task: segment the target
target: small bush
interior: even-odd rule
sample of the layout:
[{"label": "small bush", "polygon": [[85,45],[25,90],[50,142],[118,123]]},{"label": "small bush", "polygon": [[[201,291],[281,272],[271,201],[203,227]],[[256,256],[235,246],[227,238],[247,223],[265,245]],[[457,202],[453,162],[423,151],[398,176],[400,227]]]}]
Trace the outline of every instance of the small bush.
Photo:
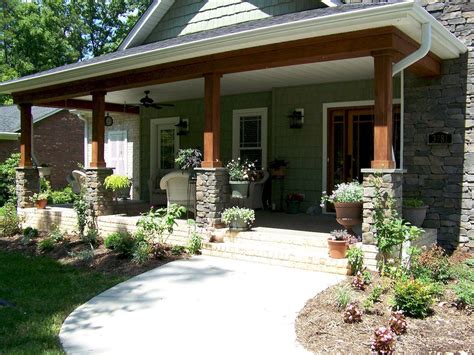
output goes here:
[{"label": "small bush", "polygon": [[343,314],[343,319],[345,323],[354,323],[361,322],[362,320],[362,313],[357,305],[350,303],[346,308]]},{"label": "small bush", "polygon": [[458,280],[468,280],[472,282],[474,282],[474,266],[469,266],[469,261],[465,261],[463,264],[459,264],[455,265],[451,268],[451,277]]},{"label": "small bush", "polygon": [[372,273],[371,275],[370,271],[366,270],[363,273],[363,278],[366,285],[370,285],[372,281]]},{"label": "small bush", "polygon": [[474,307],[474,282],[464,279],[463,279],[453,286],[453,289],[456,295],[456,305],[459,310],[467,306]]},{"label": "small bush", "polygon": [[116,251],[120,254],[127,257],[132,257],[136,242],[134,238],[129,233],[125,232],[115,232],[110,234],[105,238],[104,242],[105,248]]},{"label": "small bush", "polygon": [[0,206],[10,203],[14,205],[16,204],[16,185],[15,181],[16,177],[16,169],[19,165],[20,155],[19,153],[13,153],[10,157],[0,164]]},{"label": "small bush", "polygon": [[51,191],[49,195],[48,203],[53,204],[67,204],[72,203],[75,201],[76,197],[71,187],[67,187],[62,190],[58,191]]},{"label": "small bush", "polygon": [[23,230],[23,237],[31,239],[35,238],[39,235],[39,231],[37,229],[30,227],[28,227]]},{"label": "small bush", "polygon": [[346,308],[348,304],[352,302],[353,298],[353,295],[351,291],[348,287],[344,286],[342,287],[337,287],[335,290],[335,295],[334,293],[335,300],[335,304],[338,310],[342,310]]},{"label": "small bush", "polygon": [[81,239],[84,243],[88,244],[92,247],[97,246],[99,243],[99,233],[97,229],[93,228],[89,228],[87,232],[81,238]]},{"label": "small bush", "polygon": [[49,237],[42,240],[38,243],[38,247],[41,252],[47,252],[53,250],[55,245],[55,241],[51,238],[50,239]]},{"label": "small bush", "polygon": [[191,236],[188,242],[187,249],[189,253],[195,255],[195,254],[199,254],[202,247],[202,238],[197,232],[193,232],[192,231]]},{"label": "small bush", "polygon": [[364,259],[364,253],[361,248],[355,247],[351,247],[347,252],[347,258],[353,274],[357,274],[358,272],[362,271]]},{"label": "small bush", "polygon": [[153,249],[146,241],[142,240],[137,243],[136,244],[133,251],[133,256],[132,260],[136,263],[140,265],[144,264],[150,260]]},{"label": "small bush", "polygon": [[417,318],[423,318],[429,315],[431,306],[433,302],[433,288],[431,284],[415,279],[413,280],[401,280],[396,283],[394,289],[394,305],[397,310],[401,310],[408,315]]},{"label": "small bush", "polygon": [[395,347],[395,334],[388,328],[383,326],[376,329],[372,338],[371,351],[377,354],[393,354]]},{"label": "small bush", "polygon": [[7,204],[0,208],[0,235],[6,237],[11,237],[20,232],[20,219],[17,213],[16,207],[12,204]]},{"label": "small bush", "polygon": [[418,254],[413,255],[413,259],[411,265],[411,272],[415,278],[419,278],[428,277],[435,281],[446,283],[451,278],[451,264],[448,257],[445,252],[444,249],[435,245],[425,251]]},{"label": "small bush", "polygon": [[171,252],[174,255],[178,256],[183,254],[186,253],[186,247],[178,245],[176,245],[172,247]]},{"label": "small bush", "polygon": [[68,254],[69,256],[77,259],[83,262],[88,262],[94,259],[95,253],[93,249],[85,249],[77,252],[69,252]]},{"label": "small bush", "polygon": [[400,335],[406,332],[407,324],[403,311],[394,311],[396,312],[392,312],[391,317],[389,321],[389,324],[390,328],[395,334]]},{"label": "small bush", "polygon": [[66,233],[62,231],[58,225],[53,225],[51,231],[48,236],[56,242],[54,243],[57,243],[63,241],[65,238]]}]

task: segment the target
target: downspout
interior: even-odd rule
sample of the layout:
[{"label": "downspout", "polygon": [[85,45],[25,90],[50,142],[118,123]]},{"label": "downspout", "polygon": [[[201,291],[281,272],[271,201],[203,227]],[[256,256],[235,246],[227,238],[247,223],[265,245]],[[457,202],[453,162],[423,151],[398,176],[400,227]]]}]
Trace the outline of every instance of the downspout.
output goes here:
[{"label": "downspout", "polygon": [[422,29],[421,44],[419,48],[414,52],[409,55],[397,63],[393,65],[393,71],[392,75],[394,76],[399,73],[401,73],[400,83],[401,87],[400,96],[401,101],[400,116],[400,169],[403,169],[404,163],[403,155],[404,153],[404,70],[413,64],[425,57],[429,52],[431,48],[432,40],[432,32],[431,23],[427,22],[422,24]]}]

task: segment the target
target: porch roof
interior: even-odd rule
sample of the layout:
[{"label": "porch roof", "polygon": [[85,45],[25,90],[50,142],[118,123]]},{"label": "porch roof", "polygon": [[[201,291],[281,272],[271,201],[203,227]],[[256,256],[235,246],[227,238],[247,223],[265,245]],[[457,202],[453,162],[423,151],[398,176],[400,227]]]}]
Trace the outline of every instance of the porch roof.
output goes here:
[{"label": "porch roof", "polygon": [[433,34],[431,51],[442,59],[455,58],[467,50],[466,46],[420,6],[412,2],[398,2],[396,3],[348,5],[311,10],[248,22],[153,43],[116,52],[77,63],[68,65],[0,84],[0,93],[11,94],[89,78],[114,73],[192,58],[235,50],[295,40],[390,26],[394,26],[420,44],[421,38],[421,24],[431,22]]}]

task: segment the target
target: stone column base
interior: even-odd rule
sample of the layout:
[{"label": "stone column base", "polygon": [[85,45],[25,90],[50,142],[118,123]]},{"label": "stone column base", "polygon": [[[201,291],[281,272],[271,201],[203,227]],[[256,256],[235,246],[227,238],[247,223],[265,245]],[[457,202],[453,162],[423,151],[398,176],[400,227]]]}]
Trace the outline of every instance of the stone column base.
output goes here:
[{"label": "stone column base", "polygon": [[94,217],[113,214],[113,196],[112,191],[106,189],[104,183],[106,177],[113,174],[113,168],[88,168],[86,171],[86,198],[89,208],[88,214]]},{"label": "stone column base", "polygon": [[375,244],[373,227],[374,221],[374,205],[373,201],[375,194],[374,178],[378,177],[382,177],[382,184],[381,188],[384,194],[391,197],[395,203],[395,208],[401,216],[402,209],[403,187],[403,174],[407,170],[397,169],[362,169],[363,177],[364,196],[363,201],[363,212],[362,235],[362,240],[364,244]]},{"label": "stone column base", "polygon": [[16,186],[17,204],[18,208],[23,208],[34,207],[35,203],[32,199],[34,193],[38,193],[40,189],[40,181],[38,169],[29,167],[27,168],[16,168]]},{"label": "stone column base", "polygon": [[221,218],[221,213],[229,206],[230,200],[230,189],[228,171],[224,168],[200,168],[196,170],[197,174],[196,193],[196,222],[198,226],[208,229],[209,231],[222,226]]}]

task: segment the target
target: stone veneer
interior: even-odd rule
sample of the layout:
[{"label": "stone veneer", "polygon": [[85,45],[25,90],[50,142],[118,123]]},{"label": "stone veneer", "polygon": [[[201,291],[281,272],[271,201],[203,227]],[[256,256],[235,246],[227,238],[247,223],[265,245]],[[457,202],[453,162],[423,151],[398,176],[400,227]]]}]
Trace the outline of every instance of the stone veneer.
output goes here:
[{"label": "stone veneer", "polygon": [[86,171],[86,188],[87,186],[86,200],[89,206],[89,210],[88,214],[94,217],[113,214],[113,196],[112,191],[106,189],[104,183],[106,177],[113,174],[113,168],[88,168]]},{"label": "stone veneer", "polygon": [[229,178],[227,170],[224,168],[200,168],[195,170],[197,171],[196,194],[196,221],[199,227],[204,227],[211,231],[215,228],[222,225],[220,217],[223,210],[229,206],[230,200],[230,193]]},{"label": "stone veneer", "polygon": [[374,209],[374,205],[373,201],[375,196],[375,191],[374,178],[380,176],[382,179],[382,184],[381,189],[385,195],[393,198],[395,203],[395,208],[400,215],[401,215],[403,193],[403,170],[389,169],[384,170],[372,169],[362,169],[363,177],[364,196],[363,201],[363,212],[362,235],[363,244],[375,244],[373,229],[374,219],[373,220]]},{"label": "stone veneer", "polygon": [[33,203],[32,197],[34,193],[38,193],[40,189],[40,182],[38,170],[37,168],[16,168],[16,186],[17,204],[18,208],[26,208],[34,206],[34,201]]}]

